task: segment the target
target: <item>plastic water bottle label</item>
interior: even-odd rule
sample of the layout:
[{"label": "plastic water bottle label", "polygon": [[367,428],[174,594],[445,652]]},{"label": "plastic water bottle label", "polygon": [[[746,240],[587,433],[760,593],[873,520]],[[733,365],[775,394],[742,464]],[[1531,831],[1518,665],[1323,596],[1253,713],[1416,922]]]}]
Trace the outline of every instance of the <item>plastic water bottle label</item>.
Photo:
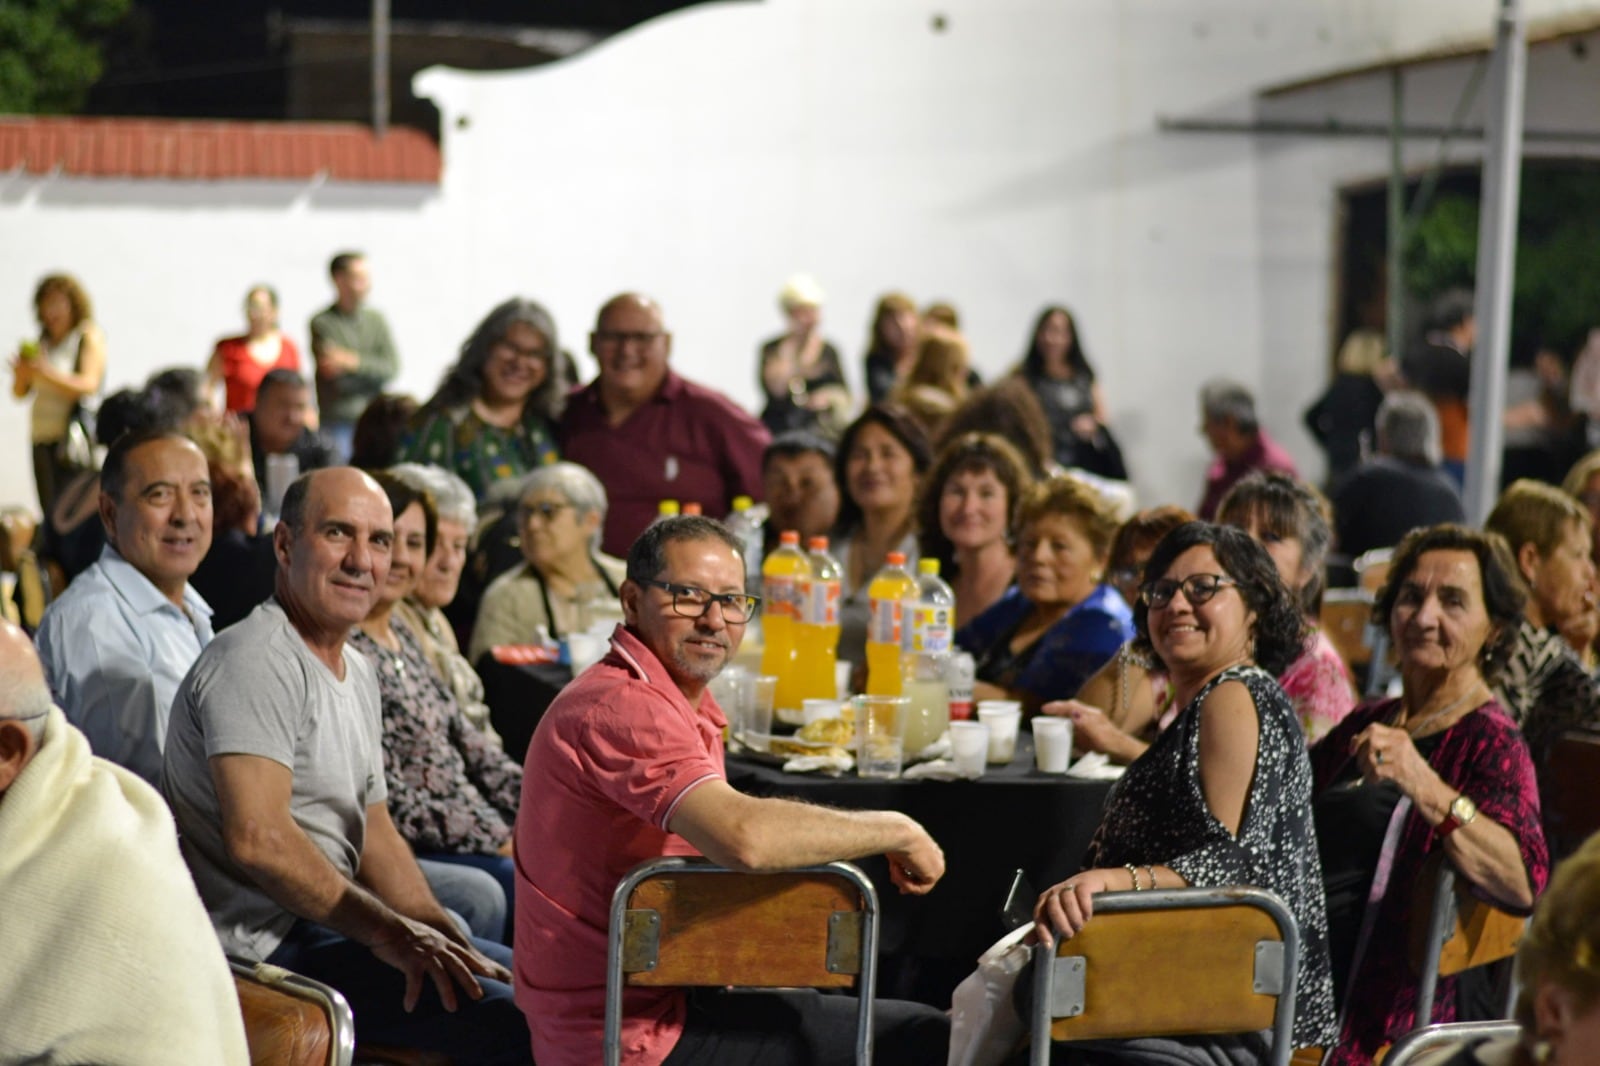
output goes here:
[{"label": "plastic water bottle label", "polygon": [[871,599],[870,604],[868,639],[871,643],[900,645],[902,641],[902,603],[897,599]]},{"label": "plastic water bottle label", "polygon": [[952,622],[953,611],[950,607],[922,605],[916,608],[913,615],[910,650],[917,653],[936,654],[948,653],[951,649],[953,635]]}]

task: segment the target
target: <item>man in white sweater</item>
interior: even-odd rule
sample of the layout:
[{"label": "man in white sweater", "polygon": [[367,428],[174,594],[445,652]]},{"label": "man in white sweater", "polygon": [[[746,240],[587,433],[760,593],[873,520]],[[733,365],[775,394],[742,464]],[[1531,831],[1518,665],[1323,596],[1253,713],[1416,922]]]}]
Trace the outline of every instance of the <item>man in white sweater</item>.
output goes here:
[{"label": "man in white sweater", "polygon": [[90,1062],[119,1066],[189,1062],[245,1066],[249,1060],[235,987],[226,960],[178,850],[173,821],[159,794],[136,775],[90,754],[89,743],[53,704],[38,658],[22,630],[0,620],[0,919],[5,963],[0,966],[0,1062]]}]

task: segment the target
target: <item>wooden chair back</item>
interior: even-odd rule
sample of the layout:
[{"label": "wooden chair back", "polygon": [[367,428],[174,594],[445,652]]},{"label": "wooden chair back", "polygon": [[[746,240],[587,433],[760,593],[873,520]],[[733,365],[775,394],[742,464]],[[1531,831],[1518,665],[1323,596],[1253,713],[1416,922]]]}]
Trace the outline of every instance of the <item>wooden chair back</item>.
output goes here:
[{"label": "wooden chair back", "polygon": [[858,1061],[871,1061],[871,1001],[875,988],[878,908],[875,889],[861,871],[847,862],[758,875],[733,871],[702,860],[673,857],[647,861],[629,873],[614,893],[611,915],[606,1011],[606,1062],[619,1062],[623,988],[632,987],[856,988],[861,1001],[858,1028]]},{"label": "wooden chair back", "polygon": [[1286,1066],[1291,1057],[1295,982],[1299,965],[1299,932],[1294,917],[1278,896],[1255,887],[1107,893],[1096,897],[1095,916],[1078,935],[1051,948],[1035,947],[1032,1062],[1048,1063],[1051,1042],[1157,1036],[1219,1035],[1269,1030],[1273,1032],[1272,1064]]},{"label": "wooden chair back", "polygon": [[1595,784],[1600,778],[1600,732],[1569,732],[1560,737],[1552,748],[1548,766],[1544,768],[1548,803],[1543,812],[1552,861],[1571,854],[1590,836],[1600,829],[1600,793]]},{"label": "wooden chair back", "polygon": [[1361,669],[1372,659],[1372,650],[1368,639],[1373,603],[1373,596],[1364,589],[1329,589],[1324,594],[1319,617],[1320,628],[1340,654],[1353,676],[1361,677]]},{"label": "wooden chair back", "polygon": [[1473,895],[1440,849],[1425,863],[1416,886],[1409,949],[1411,966],[1420,979],[1416,1019],[1418,1027],[1426,1027],[1431,1019],[1437,979],[1513,956],[1526,929],[1527,919],[1497,908]]},{"label": "wooden chair back", "polygon": [[350,1006],[340,993],[325,985],[269,964],[230,960],[241,1007],[252,1066],[350,1066],[354,1052],[354,1026]]},{"label": "wooden chair back", "polygon": [[1368,592],[1376,599],[1387,581],[1393,557],[1393,548],[1371,549],[1361,554],[1354,562],[1353,567],[1357,575],[1358,587]]}]

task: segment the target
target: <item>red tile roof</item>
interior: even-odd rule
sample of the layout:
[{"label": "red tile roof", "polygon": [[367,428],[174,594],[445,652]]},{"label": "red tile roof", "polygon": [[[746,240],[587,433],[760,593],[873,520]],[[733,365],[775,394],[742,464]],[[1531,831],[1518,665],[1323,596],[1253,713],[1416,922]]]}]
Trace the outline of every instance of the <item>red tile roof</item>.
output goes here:
[{"label": "red tile roof", "polygon": [[0,116],[0,172],[21,169],[29,173],[60,172],[70,176],[188,180],[303,180],[325,173],[331,181],[438,184],[442,166],[439,150],[429,137],[413,129],[393,127],[381,140],[368,128],[357,124]]}]

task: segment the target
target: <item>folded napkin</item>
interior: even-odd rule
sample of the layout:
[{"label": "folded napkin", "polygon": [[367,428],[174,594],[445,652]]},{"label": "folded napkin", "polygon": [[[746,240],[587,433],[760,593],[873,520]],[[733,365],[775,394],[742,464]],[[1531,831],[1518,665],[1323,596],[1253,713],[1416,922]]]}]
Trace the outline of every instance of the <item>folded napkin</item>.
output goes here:
[{"label": "folded napkin", "polygon": [[978,775],[971,775],[961,772],[953,761],[941,758],[912,765],[903,771],[901,777],[907,780],[918,780],[922,779],[944,781],[975,779]]},{"label": "folded napkin", "polygon": [[1069,768],[1066,775],[1081,778],[1095,780],[1113,780],[1122,777],[1126,767],[1111,763],[1104,753],[1090,753],[1085,755]]},{"label": "folded napkin", "polygon": [[945,759],[949,759],[952,754],[952,750],[948,732],[945,732],[935,741],[920,751],[906,754],[908,761],[920,762]]},{"label": "folded napkin", "polygon": [[815,772],[819,771],[835,774],[846,772],[854,767],[854,759],[848,755],[805,755],[792,757],[784,763],[782,768],[784,772],[796,773]]}]

